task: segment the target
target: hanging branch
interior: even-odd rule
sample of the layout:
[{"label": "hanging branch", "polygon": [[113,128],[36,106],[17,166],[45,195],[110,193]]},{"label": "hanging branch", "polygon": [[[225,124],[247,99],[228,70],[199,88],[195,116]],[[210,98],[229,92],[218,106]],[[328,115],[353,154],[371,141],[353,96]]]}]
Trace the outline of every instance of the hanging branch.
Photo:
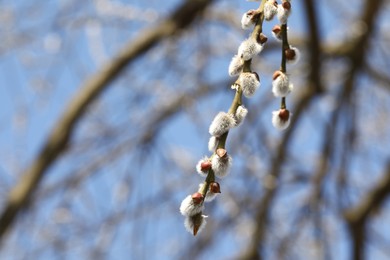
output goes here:
[{"label": "hanging branch", "polygon": [[219,112],[210,125],[209,132],[211,136],[209,143],[209,150],[214,153],[209,157],[205,157],[199,161],[196,167],[198,173],[205,178],[204,183],[200,184],[198,192],[189,195],[181,202],[180,211],[185,218],[185,226],[187,230],[195,235],[206,226],[206,216],[203,215],[204,207],[204,202],[208,202],[215,198],[220,191],[220,184],[216,181],[216,177],[223,178],[228,175],[232,162],[232,157],[227,153],[226,146],[227,137],[231,128],[235,127],[241,124],[248,112],[244,106],[242,100],[242,96],[249,98],[253,97],[256,91],[260,86],[260,79],[259,75],[251,70],[252,59],[262,51],[268,39],[262,32],[263,20],[271,21],[276,14],[281,24],[278,28],[278,32],[274,31],[274,35],[278,40],[282,40],[282,56],[281,69],[274,73],[273,89],[272,90],[275,96],[282,97],[281,109],[274,112],[272,120],[273,125],[280,130],[284,130],[289,126],[290,120],[290,114],[286,107],[285,97],[291,92],[292,88],[286,73],[286,62],[295,63],[299,57],[299,51],[288,44],[287,33],[287,20],[290,14],[291,8],[290,2],[284,0],[279,6],[276,0],[262,0],[258,9],[254,10],[250,10],[242,16],[241,23],[243,29],[248,29],[255,26],[250,36],[240,44],[237,55],[234,56],[229,66],[229,76],[239,76],[231,88],[236,91],[235,96],[228,112]]}]

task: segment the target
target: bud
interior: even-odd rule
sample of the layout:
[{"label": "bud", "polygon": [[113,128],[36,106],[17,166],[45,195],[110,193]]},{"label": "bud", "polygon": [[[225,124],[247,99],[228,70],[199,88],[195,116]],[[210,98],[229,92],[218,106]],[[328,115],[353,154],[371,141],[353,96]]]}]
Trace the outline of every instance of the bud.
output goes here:
[{"label": "bud", "polygon": [[196,204],[200,204],[202,203],[204,199],[203,195],[199,192],[195,192],[197,193],[192,194],[192,199],[195,205]]},{"label": "bud", "polygon": [[250,28],[250,26],[254,25],[257,21],[259,13],[255,9],[254,11],[253,9],[248,11],[242,16],[241,23],[242,29],[244,29],[245,30]]},{"label": "bud", "polygon": [[209,151],[214,152],[214,151],[216,148],[218,144],[218,140],[220,140],[215,136],[211,136],[208,143],[208,147]]},{"label": "bud", "polygon": [[[278,5],[277,12],[277,16],[281,24],[286,24],[289,16],[291,12],[291,7],[290,3],[286,4],[285,4],[286,2],[282,3],[284,4]],[[289,7],[288,9],[283,6]]]},{"label": "bud", "polygon": [[205,156],[203,159],[199,160],[196,166],[196,169],[198,173],[202,176],[206,176],[208,172],[208,171],[211,167],[211,163],[208,157]]},{"label": "bud", "polygon": [[[208,189],[206,193],[206,195],[204,199],[205,202],[209,202],[215,199],[220,192],[220,187],[218,183],[216,182],[211,182],[209,185]],[[200,185],[199,183],[199,192],[203,192],[204,185],[206,185],[205,183],[201,183]]]},{"label": "bud", "polygon": [[272,90],[273,93],[275,97],[284,97],[288,95],[292,90],[293,89],[293,85],[289,83],[289,79],[287,75],[284,73],[280,71],[275,71],[273,75]]},{"label": "bud", "polygon": [[285,130],[290,125],[291,117],[292,113],[291,113],[286,109],[281,109],[278,111],[273,111],[272,123],[275,128],[279,130]]},{"label": "bud", "polygon": [[263,47],[259,42],[256,41],[258,40],[251,37],[241,43],[238,49],[238,56],[242,58],[245,62],[246,61],[251,59],[262,51]]},{"label": "bud", "polygon": [[[219,149],[218,148],[217,153],[218,153],[216,157],[215,154],[212,159],[212,168],[214,172],[217,177],[222,178],[226,176],[229,172],[232,163],[232,159],[231,156],[227,154],[225,149]],[[218,152],[218,150],[219,150],[221,151]]]},{"label": "bud", "polygon": [[227,132],[236,125],[233,115],[229,113],[223,112],[219,112],[215,118],[214,119],[209,128],[209,133],[213,136],[219,137],[220,136]]},{"label": "bud", "polygon": [[207,162],[202,162],[200,166],[202,171],[208,171],[211,167],[211,162],[209,161],[205,161]]},{"label": "bud", "polygon": [[288,49],[285,50],[286,59],[288,63],[295,64],[299,61],[300,57],[300,53],[299,49],[290,45]]},{"label": "bud", "polygon": [[206,220],[204,220],[208,217],[204,215],[203,216],[201,212],[199,213],[185,218],[184,225],[187,231],[191,233],[195,236],[200,232],[203,230],[206,225]]},{"label": "bud", "polygon": [[225,156],[226,156],[227,152],[226,150],[222,148],[218,148],[216,152],[217,155],[221,158]]},{"label": "bud", "polygon": [[210,185],[210,192],[215,193],[221,193],[220,188],[220,184],[217,182],[211,182]]},{"label": "bud", "polygon": [[243,105],[239,105],[237,109],[235,115],[236,124],[237,126],[241,124],[244,120],[248,112],[248,111]]},{"label": "bud", "polygon": [[279,112],[279,116],[282,121],[288,121],[289,119],[289,114],[290,116],[289,110],[285,109],[281,109]]},{"label": "bud", "polygon": [[291,9],[291,3],[287,1],[286,1],[282,3],[282,5],[284,9],[289,10]]},{"label": "bud", "polygon": [[281,28],[280,25],[275,25],[272,30],[273,37],[277,40],[280,41],[282,40]]},{"label": "bud", "polygon": [[239,84],[240,84],[243,91],[244,96],[245,96],[248,98],[252,97],[260,86],[260,80],[258,74],[255,72],[244,72],[240,74],[239,80]]},{"label": "bud", "polygon": [[272,20],[273,18],[277,13],[277,5],[278,7],[277,1],[273,0],[267,0],[267,1],[264,6],[264,18],[268,21]]},{"label": "bud", "polygon": [[180,211],[182,215],[187,216],[192,216],[199,213],[203,211],[204,207],[203,200],[203,195],[198,192],[199,193],[195,193],[192,195],[188,195],[182,202],[180,206]]},{"label": "bud", "polygon": [[262,33],[260,33],[258,37],[258,41],[261,45],[262,44],[266,43],[268,39],[266,35]]},{"label": "bud", "polygon": [[286,57],[288,60],[292,60],[295,59],[296,55],[295,51],[294,50],[289,48],[290,49],[286,49],[285,52]]},{"label": "bud", "polygon": [[232,58],[232,59],[229,65],[229,75],[232,76],[236,76],[240,74],[243,68],[243,65],[244,63],[240,56],[236,55]]}]

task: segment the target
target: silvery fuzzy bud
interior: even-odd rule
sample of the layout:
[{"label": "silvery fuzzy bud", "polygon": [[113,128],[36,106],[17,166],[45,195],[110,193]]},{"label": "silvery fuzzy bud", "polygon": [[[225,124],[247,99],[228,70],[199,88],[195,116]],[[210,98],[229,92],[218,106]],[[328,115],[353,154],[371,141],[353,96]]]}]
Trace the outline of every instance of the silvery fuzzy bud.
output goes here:
[{"label": "silvery fuzzy bud", "polygon": [[246,30],[250,28],[251,26],[255,24],[258,18],[259,13],[255,10],[252,9],[243,14],[241,21],[241,25],[242,29]]},{"label": "silvery fuzzy bud", "polygon": [[232,58],[232,59],[229,65],[229,75],[232,76],[236,76],[240,74],[243,68],[243,64],[244,64],[243,60],[240,56],[236,55]]},{"label": "silvery fuzzy bud", "polygon": [[[204,200],[206,201],[204,202],[209,202],[215,199],[217,195],[221,193],[220,188],[220,186],[218,182],[211,182],[209,185],[209,187]],[[206,185],[205,183],[201,183],[200,185],[199,183],[199,192],[203,191],[204,185]]]},{"label": "silvery fuzzy bud", "polygon": [[248,112],[248,111],[243,105],[239,105],[237,109],[235,115],[236,124],[237,126],[241,124],[244,120]]},{"label": "silvery fuzzy bud", "polygon": [[186,217],[184,223],[186,230],[195,236],[200,232],[203,230],[206,225],[206,220],[207,216],[201,214],[203,213],[201,212],[197,214],[194,214],[196,215]]},{"label": "silvery fuzzy bud", "polygon": [[214,152],[214,151],[216,148],[218,144],[218,140],[220,140],[215,136],[211,136],[208,143],[208,149],[209,151]]},{"label": "silvery fuzzy bud", "polygon": [[239,79],[239,83],[242,89],[244,96],[248,98],[252,97],[260,86],[260,79],[257,73],[255,72],[243,72],[242,74],[241,72]]},{"label": "silvery fuzzy bud", "polygon": [[295,64],[299,61],[300,57],[300,53],[299,49],[290,45],[288,49],[285,50],[286,60],[287,62],[291,64]]},{"label": "silvery fuzzy bud", "polygon": [[223,112],[219,112],[215,118],[214,119],[209,128],[209,133],[214,136],[218,137],[229,131],[229,130],[235,126],[235,121],[233,116],[229,113]]},{"label": "silvery fuzzy bud", "polygon": [[192,216],[199,213],[204,209],[203,198],[202,194],[201,194],[198,192],[192,195],[188,195],[182,202],[180,207],[180,211],[182,215],[187,216]]},{"label": "silvery fuzzy bud", "polygon": [[265,20],[269,21],[273,19],[273,17],[277,14],[278,10],[278,6],[277,1],[273,0],[267,0],[267,1],[264,6],[264,16]]},{"label": "silvery fuzzy bud", "polygon": [[286,24],[289,16],[291,12],[291,4],[288,2],[283,2],[283,4],[278,5],[277,12],[277,16],[281,24]]},{"label": "silvery fuzzy bud", "polygon": [[229,172],[232,163],[232,159],[231,156],[227,154],[226,150],[219,148],[221,149],[217,149],[216,154],[213,156],[212,161],[212,168],[214,172],[217,177],[222,178],[226,176]]},{"label": "silvery fuzzy bud", "polygon": [[279,25],[275,25],[272,30],[272,34],[275,39],[279,41],[282,41],[282,39],[281,26]]},{"label": "silvery fuzzy bud", "polygon": [[286,109],[279,109],[281,110],[271,112],[273,113],[272,119],[272,123],[275,128],[279,130],[283,130],[287,129],[290,124],[292,113],[288,112],[290,111]]},{"label": "silvery fuzzy bud", "polygon": [[284,73],[280,71],[277,71],[273,74],[272,91],[275,97],[284,97],[288,95],[292,90],[293,89],[293,85],[289,83],[289,79],[287,75]]},{"label": "silvery fuzzy bud", "polygon": [[238,49],[238,56],[242,58],[245,62],[246,61],[251,59],[262,51],[263,47],[261,43],[257,41],[259,40],[258,39],[254,39],[252,36],[241,43]]},{"label": "silvery fuzzy bud", "polygon": [[202,176],[206,176],[208,172],[211,167],[211,162],[207,156],[206,155],[203,159],[199,160],[199,161],[196,166],[196,169],[198,173]]}]

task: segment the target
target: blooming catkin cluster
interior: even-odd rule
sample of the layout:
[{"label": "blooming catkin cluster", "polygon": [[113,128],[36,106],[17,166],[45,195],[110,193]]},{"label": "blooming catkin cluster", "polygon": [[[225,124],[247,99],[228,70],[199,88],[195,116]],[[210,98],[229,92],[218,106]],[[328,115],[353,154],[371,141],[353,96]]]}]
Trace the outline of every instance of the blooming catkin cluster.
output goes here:
[{"label": "blooming catkin cluster", "polygon": [[272,33],[275,39],[282,42],[282,53],[281,66],[279,70],[275,71],[273,75],[272,88],[272,92],[276,98],[281,98],[281,102],[280,109],[272,112],[272,123],[275,128],[281,130],[287,129],[290,124],[292,113],[287,109],[286,102],[286,98],[288,94],[292,92],[293,88],[293,84],[290,83],[289,75],[287,73],[287,68],[286,64],[295,64],[299,60],[300,54],[299,50],[288,43],[287,30],[288,30],[287,25],[288,19],[291,13],[291,4],[290,0],[283,0],[282,3],[277,5],[277,9],[276,14],[280,24],[273,26]]},{"label": "blooming catkin cluster", "polygon": [[285,0],[280,4],[275,0],[262,0],[259,8],[250,10],[243,14],[241,21],[242,28],[246,30],[252,28],[253,30],[249,37],[242,42],[238,47],[237,54],[233,56],[229,66],[228,72],[230,76],[238,78],[231,87],[236,93],[231,106],[228,112],[219,112],[214,118],[210,125],[209,132],[211,136],[208,143],[208,148],[212,155],[203,157],[196,165],[196,170],[199,175],[205,178],[205,181],[199,185],[198,191],[186,197],[182,202],[180,208],[180,212],[185,218],[184,224],[187,230],[194,235],[195,235],[205,228],[207,216],[203,214],[205,208],[204,203],[209,202],[216,198],[221,192],[220,185],[216,180],[217,178],[222,179],[228,175],[232,164],[232,157],[228,153],[225,146],[228,134],[231,129],[240,125],[244,120],[248,111],[242,103],[242,96],[249,98],[253,97],[260,86],[260,78],[258,74],[251,70],[251,61],[255,57],[263,50],[264,46],[268,39],[262,32],[262,25],[264,20],[271,21],[276,15],[281,23],[274,27],[272,31],[275,38],[282,42],[283,46],[282,61],[281,69],[275,72],[273,76],[272,91],[275,97],[282,97],[282,105],[280,111],[275,111],[272,121],[273,125],[279,129],[284,129],[288,127],[291,113],[286,109],[285,102],[285,97],[292,91],[293,87],[286,72],[286,62],[296,62],[299,57],[299,51],[295,48],[289,45],[287,41],[287,21],[291,11],[291,6],[290,1]]}]

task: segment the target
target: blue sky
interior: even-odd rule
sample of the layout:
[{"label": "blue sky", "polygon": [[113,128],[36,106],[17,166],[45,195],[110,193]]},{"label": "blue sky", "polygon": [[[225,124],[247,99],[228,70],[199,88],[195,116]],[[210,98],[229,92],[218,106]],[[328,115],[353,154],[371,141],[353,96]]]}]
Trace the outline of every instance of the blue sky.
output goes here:
[{"label": "blue sky", "polygon": [[[227,27],[220,24],[202,24],[180,38],[164,42],[130,65],[91,108],[77,128],[72,140],[73,148],[51,167],[39,193],[37,203],[17,224],[0,256],[7,258],[13,256],[19,260],[33,255],[43,259],[65,258],[74,259],[97,257],[88,250],[101,246],[106,249],[96,254],[111,259],[185,259],[184,249],[206,237],[195,239],[184,229],[178,207],[183,198],[194,191],[202,180],[194,172],[195,162],[207,153],[208,125],[217,112],[228,109],[233,95],[228,85],[201,98],[196,103],[183,107],[180,111],[158,128],[158,140],[145,148],[138,142],[145,130],[145,124],[173,98],[187,91],[194,91],[201,82],[216,84],[228,80],[227,68],[238,43],[249,33],[237,29],[243,12],[257,7],[258,3],[226,0],[214,4],[219,10],[230,10],[237,26]],[[2,200],[34,158],[69,102],[78,92],[83,82],[145,28],[154,25],[156,21],[145,22],[144,14],[159,19],[169,14],[180,1],[100,1],[102,10],[97,2],[61,1],[38,1],[32,6],[30,1],[1,1],[0,16],[5,25],[0,31],[3,41],[0,56],[0,171]],[[243,249],[250,230],[250,205],[237,205],[229,197],[239,196],[249,183],[240,176],[255,166],[259,173],[251,176],[250,185],[259,197],[262,191],[260,187],[274,152],[267,150],[268,144],[276,144],[284,134],[272,131],[271,112],[277,108],[279,101],[272,98],[269,87],[273,69],[264,60],[275,65],[273,53],[270,49],[254,63],[262,79],[262,88],[253,99],[244,101],[251,110],[248,118],[257,128],[243,136],[238,128],[229,134],[228,147],[236,150],[233,174],[223,181],[224,197],[208,205],[209,225],[226,230],[218,233],[213,246],[197,259],[231,259]],[[314,168],[322,138],[324,122],[318,119],[327,118],[332,96],[319,99],[317,108],[307,112],[294,136],[288,161],[296,162],[302,172],[309,172]],[[327,42],[343,32],[327,3],[316,1],[320,11],[322,38]],[[309,192],[307,188],[298,186],[280,196],[273,213],[279,218],[292,203],[301,203]],[[306,35],[307,27],[305,23],[302,1],[294,1],[293,12],[289,22],[289,31],[292,41]],[[346,233],[337,222],[331,230],[340,243],[333,253],[342,259],[347,255]],[[204,58],[199,50],[202,45],[221,51],[196,71],[196,65]],[[89,172],[93,177],[85,177],[75,189],[62,187],[63,180]],[[300,67],[291,67],[291,73],[298,89],[304,73]],[[235,223],[219,223],[219,219],[233,214],[238,207],[244,207],[237,213]],[[372,160],[370,167],[374,179],[381,171],[380,164]],[[251,159],[252,165],[247,165],[246,151],[259,150]],[[62,251],[49,243],[57,239],[64,242]],[[286,180],[295,169],[289,164],[284,169]],[[328,212],[325,218],[330,223],[336,222],[334,212]],[[353,171],[360,169],[359,156],[351,163]],[[264,31],[269,35],[274,22],[264,24]],[[59,185],[55,192],[44,193],[48,188]],[[292,216],[287,215],[286,225],[293,224]],[[111,16],[107,3],[118,14]],[[335,198],[332,187],[328,187],[330,198]],[[137,11],[133,17],[129,15],[131,8]],[[265,103],[261,112],[254,110]],[[372,255],[383,256],[374,249]],[[388,152],[382,151],[383,158],[388,157]],[[296,250],[304,250],[302,242]],[[127,147],[123,150],[115,150],[122,145]],[[307,238],[312,235],[305,229]],[[173,53],[171,61],[167,56]],[[222,44],[214,47],[214,42]],[[356,179],[362,181],[358,173]],[[289,104],[295,105],[292,98]]]}]

